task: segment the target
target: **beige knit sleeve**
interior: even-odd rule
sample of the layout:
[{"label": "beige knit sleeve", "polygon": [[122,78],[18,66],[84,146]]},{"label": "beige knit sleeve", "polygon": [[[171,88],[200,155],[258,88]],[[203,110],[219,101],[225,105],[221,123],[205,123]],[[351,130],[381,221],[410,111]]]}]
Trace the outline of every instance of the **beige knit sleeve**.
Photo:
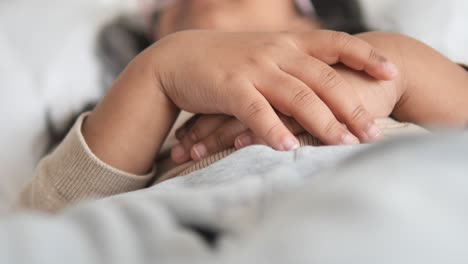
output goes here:
[{"label": "beige knit sleeve", "polygon": [[132,191],[140,189],[145,187],[153,177],[154,172],[144,176],[133,175],[116,169],[99,160],[88,147],[81,132],[81,125],[88,114],[83,114],[77,121],[63,142],[49,155],[40,162],[31,181],[23,189],[15,206],[16,209],[37,209],[52,212],[60,209],[70,204],[87,199],[95,199]]}]

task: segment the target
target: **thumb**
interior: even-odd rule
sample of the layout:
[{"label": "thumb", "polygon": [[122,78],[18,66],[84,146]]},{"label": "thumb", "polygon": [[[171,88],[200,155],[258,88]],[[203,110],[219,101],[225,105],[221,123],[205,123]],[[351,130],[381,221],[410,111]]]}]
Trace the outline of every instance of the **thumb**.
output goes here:
[{"label": "thumb", "polygon": [[343,32],[338,32],[326,30],[320,30],[307,33],[296,33],[295,36],[299,47],[308,54],[330,65],[340,62],[349,67],[355,70],[363,70],[372,77],[382,80],[389,80],[394,79],[398,74],[398,68],[382,54],[372,46],[364,40],[356,36],[353,36]]}]

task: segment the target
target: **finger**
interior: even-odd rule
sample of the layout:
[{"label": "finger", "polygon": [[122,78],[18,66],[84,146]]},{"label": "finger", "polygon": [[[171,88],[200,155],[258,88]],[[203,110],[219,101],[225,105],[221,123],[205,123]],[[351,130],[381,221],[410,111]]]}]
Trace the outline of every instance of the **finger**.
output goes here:
[{"label": "finger", "polygon": [[175,162],[180,164],[183,163],[188,162],[190,159],[190,154],[186,147],[182,143],[175,145],[171,150],[171,159]]},{"label": "finger", "polygon": [[[230,107],[233,114],[257,135],[268,143],[268,145],[277,150],[284,151],[294,150],[299,147],[299,142],[291,133],[281,121],[269,103],[253,84],[245,82],[242,89],[237,89],[233,91],[232,102],[237,102]],[[249,85],[253,87],[248,88]]]},{"label": "finger", "polygon": [[251,131],[249,130],[240,135],[235,139],[234,144],[234,145],[237,150],[253,145],[268,145],[265,141],[257,136]]},{"label": "finger", "polygon": [[194,145],[191,150],[191,156],[193,160],[200,160],[212,154],[225,150],[234,146],[234,142],[237,136],[242,133],[246,131],[246,127],[238,119],[233,118],[227,121],[226,121],[212,133]]},{"label": "finger", "polygon": [[278,71],[275,79],[268,78],[259,89],[265,97],[279,110],[286,115],[294,117],[307,131],[320,139],[323,143],[332,145],[349,144],[358,144],[359,140],[343,125],[338,121],[328,107],[305,83],[282,71]]},{"label": "finger", "polygon": [[320,30],[313,33],[295,33],[296,42],[300,48],[316,58],[330,65],[340,62],[351,68],[359,71],[363,70],[376,79],[389,80],[395,78],[398,74],[398,68],[391,62],[387,58],[368,43],[361,39],[343,32]]},{"label": "finger", "polygon": [[[249,130],[248,130],[236,137],[235,142],[234,140],[234,145],[236,149],[240,149],[251,145],[267,145],[267,143],[263,140],[254,134]],[[287,127],[289,131],[295,135],[297,135],[305,131],[304,130],[294,119],[293,119],[283,115],[280,112],[278,115],[283,123]]]},{"label": "finger", "polygon": [[214,132],[217,128],[223,124],[228,117],[229,116],[223,115],[202,115],[204,116],[199,116],[193,121],[187,123],[191,123],[191,125],[187,125],[185,135],[180,140],[180,144],[173,147],[171,154],[171,159],[178,163],[183,163],[191,160],[191,156],[190,152],[194,144],[198,141],[204,138]]},{"label": "finger", "polygon": [[176,139],[180,140],[178,141],[182,140],[182,139],[190,129],[196,122],[200,117],[202,115],[197,114],[195,115],[194,115],[184,123],[181,127],[177,129],[175,133]]},{"label": "finger", "polygon": [[280,63],[280,69],[302,81],[315,92],[330,109],[338,120],[345,124],[351,132],[363,141],[372,141],[377,140],[380,136],[380,131],[374,123],[374,119],[362,104],[360,99],[350,84],[344,80],[342,76],[337,73],[334,69],[320,61],[312,57],[298,54],[297,56],[290,56]]},{"label": "finger", "polygon": [[192,125],[190,129],[186,135],[182,140],[186,140],[192,143],[198,142],[213,133],[229,119],[233,117],[226,115],[203,115]]}]

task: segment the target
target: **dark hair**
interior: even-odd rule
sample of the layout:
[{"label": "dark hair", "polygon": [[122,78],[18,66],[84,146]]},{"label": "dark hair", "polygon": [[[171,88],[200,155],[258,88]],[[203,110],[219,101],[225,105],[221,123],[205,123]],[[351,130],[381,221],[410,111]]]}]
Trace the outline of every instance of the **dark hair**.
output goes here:
[{"label": "dark hair", "polygon": [[[142,26],[139,26],[132,18],[124,17],[120,17],[103,27],[98,36],[97,43],[97,55],[101,63],[102,73],[102,85],[104,93],[112,84],[112,83],[134,57],[153,42],[144,31]],[[368,31],[363,21],[362,11],[358,0],[311,0],[315,8],[318,17],[326,28],[354,34],[366,31]],[[95,106],[97,102],[88,102],[82,110],[71,116],[64,129],[56,129],[52,123],[50,117],[47,117],[47,125],[49,137],[49,142],[46,152],[48,153],[63,140],[79,115],[84,112],[92,110]],[[154,19],[158,19],[158,14],[154,14]]]},{"label": "dark hair", "polygon": [[361,6],[358,0],[311,0],[315,8],[316,13],[326,28],[334,30],[346,32],[350,34],[355,34],[363,32],[368,31],[368,29],[365,24]]}]

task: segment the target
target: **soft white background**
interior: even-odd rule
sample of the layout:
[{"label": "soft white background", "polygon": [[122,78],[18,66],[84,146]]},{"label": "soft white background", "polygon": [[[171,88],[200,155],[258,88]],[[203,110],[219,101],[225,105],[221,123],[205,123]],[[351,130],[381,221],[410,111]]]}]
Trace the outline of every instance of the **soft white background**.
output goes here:
[{"label": "soft white background", "polygon": [[[21,186],[31,175],[44,147],[45,131],[45,112],[50,111],[55,120],[61,120],[88,100],[99,96],[99,70],[94,54],[95,37],[98,30],[103,24],[117,14],[136,10],[136,0],[0,0],[0,214],[4,213]],[[468,63],[468,32],[465,27],[468,23],[468,1],[464,0],[441,1],[437,0],[363,0],[367,20],[374,28],[402,32],[424,41],[453,59],[462,62]]]}]

